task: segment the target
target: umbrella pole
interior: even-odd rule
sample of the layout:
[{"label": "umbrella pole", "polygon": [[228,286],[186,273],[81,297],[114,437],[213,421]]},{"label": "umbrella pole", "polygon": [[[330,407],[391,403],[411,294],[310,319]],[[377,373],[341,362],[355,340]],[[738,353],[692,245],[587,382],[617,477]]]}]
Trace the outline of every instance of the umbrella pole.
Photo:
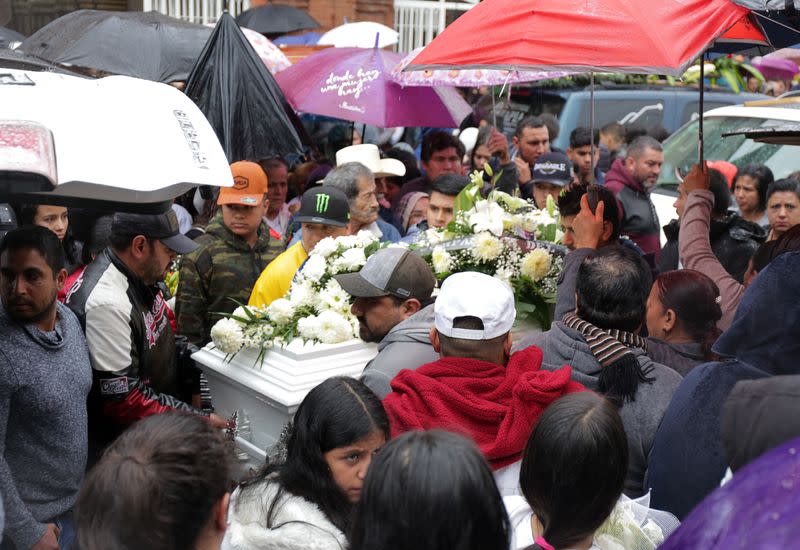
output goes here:
[{"label": "umbrella pole", "polygon": [[702,169],[704,158],[704,122],[703,118],[704,108],[704,60],[705,52],[702,52],[700,58],[700,79],[699,102],[699,109],[698,142],[698,155],[699,163]]},{"label": "umbrella pole", "polygon": [[351,121],[351,145],[355,144],[354,143],[355,124],[355,121]]},{"label": "umbrella pole", "polygon": [[494,85],[492,85],[491,88],[490,92],[492,100],[493,127],[497,129],[497,124],[496,107],[494,89]]},{"label": "umbrella pole", "polygon": [[591,146],[590,150],[591,166],[589,178],[589,183],[594,183],[594,163],[595,149],[596,145],[594,139],[595,117],[595,109],[594,92],[595,84],[593,71],[590,71],[590,140]]}]

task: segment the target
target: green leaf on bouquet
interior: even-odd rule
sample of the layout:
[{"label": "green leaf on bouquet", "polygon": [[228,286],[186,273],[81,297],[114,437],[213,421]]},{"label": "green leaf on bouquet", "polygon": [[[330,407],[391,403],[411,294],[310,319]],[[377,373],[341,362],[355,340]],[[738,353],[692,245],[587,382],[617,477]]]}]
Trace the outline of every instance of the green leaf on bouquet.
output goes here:
[{"label": "green leaf on bouquet", "polygon": [[483,185],[483,181],[479,171],[475,171],[470,177],[471,181],[458,195],[455,200],[454,209],[454,213],[462,212],[466,212],[472,209],[475,205],[480,196],[480,192]]}]

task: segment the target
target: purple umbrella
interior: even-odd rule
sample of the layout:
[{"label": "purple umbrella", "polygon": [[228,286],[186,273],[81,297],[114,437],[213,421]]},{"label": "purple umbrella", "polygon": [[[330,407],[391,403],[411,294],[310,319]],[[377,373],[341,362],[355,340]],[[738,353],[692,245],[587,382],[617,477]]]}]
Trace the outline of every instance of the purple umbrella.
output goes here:
[{"label": "purple umbrella", "polygon": [[277,74],[276,78],[291,105],[298,111],[329,116],[350,121],[374,125],[382,128],[402,126],[458,127],[462,120],[471,112],[471,108],[453,88],[403,87],[391,80],[391,69],[402,60],[402,55],[384,50],[356,48],[330,48],[313,54]]},{"label": "purple umbrella", "polygon": [[674,550],[691,548],[735,550],[759,550],[793,548],[800,538],[800,437],[765,454],[737,472],[729,483],[717,489],[695,508],[678,529],[666,541],[658,550]]},{"label": "purple umbrella", "polygon": [[782,59],[774,57],[761,57],[752,59],[752,65],[762,73],[766,79],[785,80],[791,80],[800,70],[797,63],[789,59]]}]

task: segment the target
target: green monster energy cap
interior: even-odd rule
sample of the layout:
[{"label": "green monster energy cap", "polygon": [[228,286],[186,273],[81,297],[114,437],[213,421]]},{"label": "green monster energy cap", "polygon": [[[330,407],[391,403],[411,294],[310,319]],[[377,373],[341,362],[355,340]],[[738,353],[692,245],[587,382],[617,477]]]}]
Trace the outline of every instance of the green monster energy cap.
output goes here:
[{"label": "green monster energy cap", "polygon": [[303,194],[299,211],[296,219],[300,222],[321,224],[342,227],[348,224],[350,220],[349,205],[345,194],[337,188],[325,185],[310,189]]}]

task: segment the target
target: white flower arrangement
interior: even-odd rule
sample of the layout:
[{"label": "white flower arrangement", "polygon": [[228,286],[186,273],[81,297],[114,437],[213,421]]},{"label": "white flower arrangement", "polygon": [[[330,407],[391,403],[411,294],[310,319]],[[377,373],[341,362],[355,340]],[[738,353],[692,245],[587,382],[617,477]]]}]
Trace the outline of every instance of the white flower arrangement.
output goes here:
[{"label": "white flower arrangement", "polygon": [[356,235],[322,239],[311,253],[303,267],[296,275],[286,295],[265,307],[240,306],[231,315],[220,320],[212,327],[211,336],[213,345],[228,356],[232,356],[245,347],[260,349],[259,361],[267,350],[275,346],[285,346],[297,337],[312,343],[336,344],[358,337],[358,322],[350,311],[350,297],[333,278],[334,274],[358,271],[366,262],[366,258],[381,247],[377,237],[365,230]]},{"label": "white flower arrangement", "polygon": [[549,305],[555,302],[557,280],[563,268],[561,256],[553,251],[560,238],[558,227],[558,213],[553,200],[549,197],[547,208],[538,210],[533,202],[492,189],[484,199],[481,194],[484,183],[483,172],[474,172],[471,177],[471,183],[456,197],[455,218],[446,228],[431,228],[420,234],[420,239],[414,246],[421,252],[440,282],[454,272],[477,271],[491,275],[509,284],[514,290],[517,303],[518,317],[534,316],[544,328],[550,327]]}]

